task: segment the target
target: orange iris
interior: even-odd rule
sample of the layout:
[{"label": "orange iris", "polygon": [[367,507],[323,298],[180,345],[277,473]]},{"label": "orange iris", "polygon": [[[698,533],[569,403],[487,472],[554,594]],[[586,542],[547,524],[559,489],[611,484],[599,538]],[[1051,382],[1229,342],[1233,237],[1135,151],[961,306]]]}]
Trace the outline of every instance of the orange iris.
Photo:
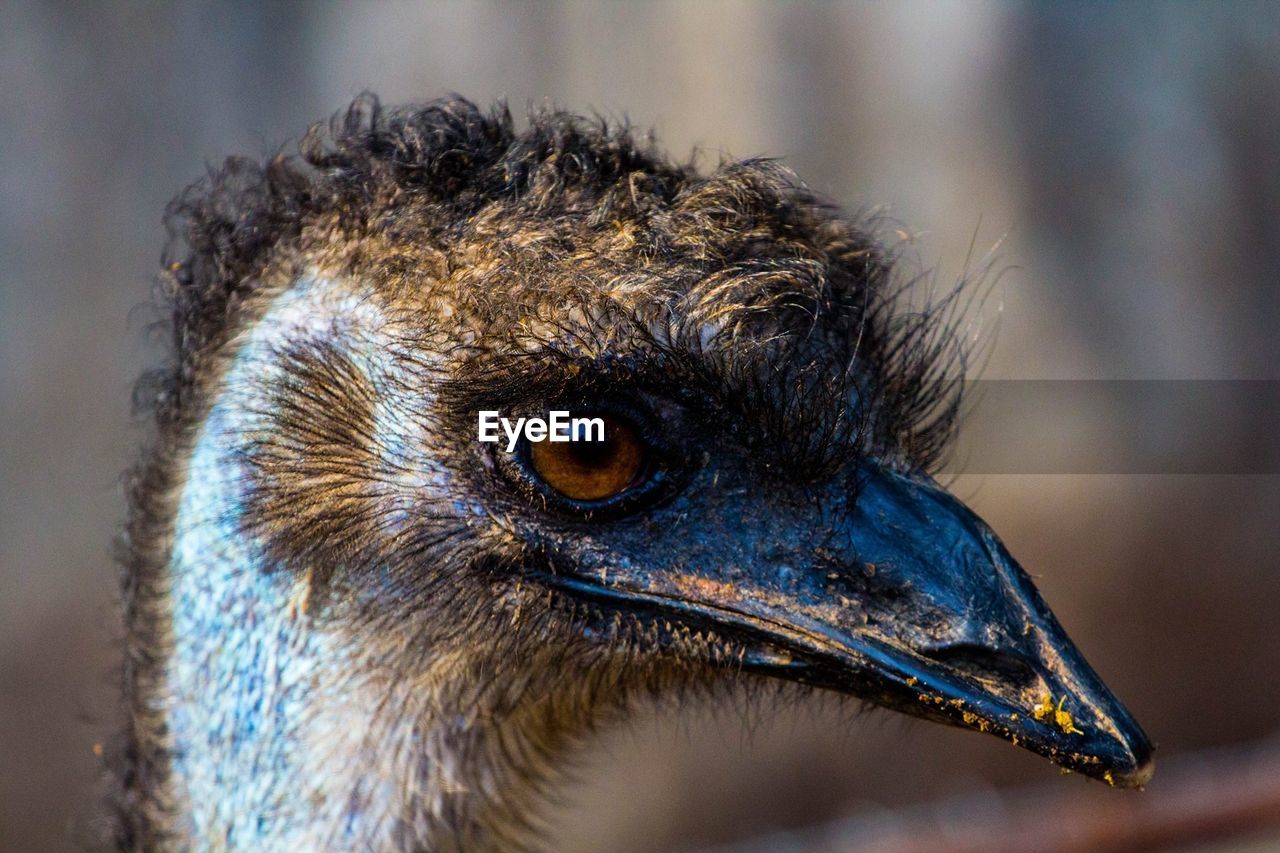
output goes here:
[{"label": "orange iris", "polygon": [[633,486],[643,470],[645,459],[645,446],[632,424],[604,414],[604,441],[591,441],[577,439],[567,442],[540,441],[531,443],[530,460],[533,469],[545,483],[566,497],[580,501],[594,501],[610,498]]}]

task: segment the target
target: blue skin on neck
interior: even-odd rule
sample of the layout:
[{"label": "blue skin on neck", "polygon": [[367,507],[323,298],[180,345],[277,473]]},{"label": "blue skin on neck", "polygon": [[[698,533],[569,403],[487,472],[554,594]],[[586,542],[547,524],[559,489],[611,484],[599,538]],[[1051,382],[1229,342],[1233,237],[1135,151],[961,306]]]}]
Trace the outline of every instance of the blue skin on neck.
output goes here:
[{"label": "blue skin on neck", "polygon": [[[375,829],[373,802],[387,798],[382,782],[356,777],[353,758],[361,747],[371,716],[343,663],[345,653],[338,639],[299,616],[298,601],[306,590],[296,571],[272,571],[263,548],[241,526],[249,488],[242,448],[265,426],[266,394],[279,344],[322,333],[330,345],[363,308],[354,310],[350,289],[325,279],[305,279],[280,295],[249,334],[241,339],[191,451],[175,519],[171,561],[172,647],[162,713],[168,720],[174,804],[185,820],[176,828],[199,846],[274,849],[371,843],[361,832]],[[360,346],[361,361],[377,357],[373,349]]]}]

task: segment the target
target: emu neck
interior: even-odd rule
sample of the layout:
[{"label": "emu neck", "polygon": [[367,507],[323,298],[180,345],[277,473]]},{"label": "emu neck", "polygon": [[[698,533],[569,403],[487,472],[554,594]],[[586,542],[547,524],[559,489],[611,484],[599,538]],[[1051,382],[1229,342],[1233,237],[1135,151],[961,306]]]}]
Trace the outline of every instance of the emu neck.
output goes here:
[{"label": "emu neck", "polygon": [[427,663],[427,670],[401,682],[374,671],[339,630],[304,610],[306,580],[267,568],[252,546],[242,542],[224,508],[235,506],[236,468],[198,450],[191,466],[191,481],[179,513],[172,566],[173,638],[165,701],[171,740],[171,802],[179,816],[178,835],[244,849],[347,849],[427,846],[434,850],[495,839],[520,829],[512,813],[528,798],[535,769],[510,758],[524,753],[510,745],[555,740],[545,721],[519,712],[501,718],[485,707],[486,691],[451,679],[473,669],[450,655]]},{"label": "emu neck", "polygon": [[513,715],[500,720],[483,707],[485,692],[448,679],[473,668],[442,658],[409,682],[368,674],[366,660],[337,629],[304,610],[306,580],[267,568],[252,546],[242,542],[225,510],[235,506],[236,468],[198,450],[191,466],[191,483],[179,512],[172,567],[173,643],[165,698],[171,740],[171,800],[179,817],[178,835],[244,849],[346,849],[429,846],[434,850],[506,834],[513,819],[509,812],[533,793],[525,789],[535,769],[508,760],[522,751],[498,749],[494,745],[555,739],[542,722]]},{"label": "emu neck", "polygon": [[305,334],[342,335],[329,322],[335,316],[351,322],[352,304],[331,282],[288,290],[236,347],[193,443],[175,504],[168,581],[171,644],[155,709],[167,721],[168,789],[159,795],[173,819],[171,830],[179,846],[275,850],[510,846],[527,844],[532,835],[525,808],[544,769],[528,757],[561,742],[571,722],[510,701],[499,686],[474,682],[485,661],[468,659],[465,648],[415,648],[415,667],[372,659],[369,646],[342,616],[342,600],[322,608],[310,606],[311,567],[271,565],[266,549],[244,530],[251,497],[241,449],[260,432],[276,345]]}]

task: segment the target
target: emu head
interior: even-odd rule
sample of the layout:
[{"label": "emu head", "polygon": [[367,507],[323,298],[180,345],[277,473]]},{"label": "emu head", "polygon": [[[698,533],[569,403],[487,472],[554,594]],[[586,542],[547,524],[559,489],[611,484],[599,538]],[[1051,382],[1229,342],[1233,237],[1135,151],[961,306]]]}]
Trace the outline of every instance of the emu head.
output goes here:
[{"label": "emu head", "polygon": [[[218,835],[229,842],[323,838],[447,846],[461,839],[519,839],[527,796],[541,784],[549,754],[637,690],[675,690],[767,677],[841,691],[912,715],[995,734],[1072,769],[1128,787],[1151,773],[1149,741],[1072,645],[1024,573],[986,525],[927,475],[948,441],[957,402],[947,333],[932,315],[899,315],[892,261],[865,224],[845,219],[769,161],[729,162],[705,177],[617,131],[552,112],[517,134],[504,110],[485,114],[460,99],[389,114],[367,99],[304,142],[301,156],[260,167],[236,160],[175,205],[182,247],[168,271],[178,358],[158,387],[160,442],[135,491],[131,627],[135,652],[134,808],[173,834]],[[561,410],[605,420],[605,442],[490,444],[476,440],[480,409],[514,418]]]}]

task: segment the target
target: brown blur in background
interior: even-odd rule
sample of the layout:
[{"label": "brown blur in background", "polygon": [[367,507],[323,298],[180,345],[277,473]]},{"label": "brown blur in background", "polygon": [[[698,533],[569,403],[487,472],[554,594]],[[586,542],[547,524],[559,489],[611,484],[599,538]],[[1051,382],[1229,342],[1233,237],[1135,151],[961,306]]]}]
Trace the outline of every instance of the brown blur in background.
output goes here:
[{"label": "brown blur in background", "polygon": [[[0,50],[0,850],[63,850],[91,838],[97,744],[113,732],[118,633],[110,541],[124,514],[119,478],[140,436],[128,412],[131,381],[156,352],[145,334],[150,283],[163,241],[160,217],[168,198],[231,152],[267,156],[367,88],[393,103],[457,92],[482,103],[504,96],[516,112],[545,100],[651,125],[674,154],[779,155],[809,183],[851,209],[881,205],[916,234],[918,260],[945,286],[999,241],[1001,278],[968,319],[990,340],[985,379],[1280,379],[1280,5],[1235,3],[1094,5],[554,2],[535,6],[485,2],[40,3],[3,0]],[[1158,743],[1161,770],[1204,750],[1259,741],[1280,733],[1280,475],[1239,471],[1201,474],[962,474],[953,487],[1002,534],[1088,657]],[[645,713],[590,746],[552,819],[563,850],[644,850],[729,843],[842,818],[867,821],[959,795],[996,805],[1028,784],[1080,791],[1085,803],[1160,794],[1161,771],[1145,794],[1106,790],[993,738],[815,703],[741,718],[737,708],[690,707]],[[987,441],[1053,432],[1078,456],[1142,450],[1142,430],[1120,430],[1106,405],[1083,406],[1048,425],[1031,410],[983,424]],[[1190,417],[1189,443],[1232,442],[1262,455],[1256,471],[1276,471],[1280,439],[1245,418]]]}]

